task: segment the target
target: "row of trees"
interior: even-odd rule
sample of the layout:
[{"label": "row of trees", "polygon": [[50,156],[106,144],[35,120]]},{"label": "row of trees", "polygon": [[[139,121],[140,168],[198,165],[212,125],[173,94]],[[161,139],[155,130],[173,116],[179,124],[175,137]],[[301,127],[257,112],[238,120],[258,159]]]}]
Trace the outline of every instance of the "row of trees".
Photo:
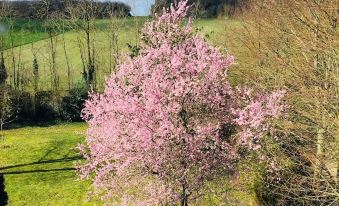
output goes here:
[{"label": "row of trees", "polygon": [[[241,13],[245,12],[248,8],[247,8],[250,1],[248,0],[189,0],[189,5],[193,5],[193,9],[189,12],[192,12],[194,16],[203,17],[210,17],[225,16],[223,15],[230,16],[234,16]],[[176,2],[175,0],[156,0],[152,8],[153,13],[161,13],[163,8],[168,7],[172,4]]]},{"label": "row of trees", "polygon": [[[99,64],[98,59],[103,55],[107,55],[109,63],[108,67],[109,73],[114,69],[119,57],[119,44],[117,32],[119,31],[116,13],[119,10],[107,10],[109,18],[104,22],[104,28],[98,28],[97,20],[98,16],[98,12],[97,2],[90,0],[77,0],[76,6],[70,3],[61,12],[50,12],[50,0],[41,0],[39,4],[41,4],[40,13],[35,14],[43,18],[41,26],[43,28],[38,32],[43,32],[47,34],[46,44],[48,52],[46,59],[50,75],[50,88],[55,91],[62,90],[66,90],[60,88],[60,77],[61,69],[67,69],[67,90],[71,89],[73,85],[73,76],[74,69],[71,63],[70,55],[68,51],[67,42],[65,35],[67,31],[71,30],[76,32],[76,43],[82,65],[82,73],[85,84],[89,87],[91,84],[95,89],[98,76],[95,74]],[[9,75],[9,83],[16,89],[29,90],[28,85],[32,85],[36,89],[40,89],[38,84],[40,79],[38,73],[41,56],[46,57],[40,54],[39,48],[36,47],[34,42],[31,43],[31,47],[33,71],[33,79],[32,76],[32,71],[27,71],[22,62],[22,53],[21,46],[14,48],[15,42],[14,32],[17,17],[13,14],[11,4],[8,4],[1,8],[1,16],[2,20],[7,26],[6,39],[9,43],[10,49],[6,50],[5,60]],[[105,40],[109,41],[109,46],[108,53],[103,54],[104,51],[97,51],[97,40],[96,36],[99,31],[104,34]],[[57,64],[57,57],[65,59],[66,64],[61,66]],[[2,46],[4,43],[4,38],[2,37]],[[62,48],[61,53],[57,53]],[[64,17],[67,12],[67,18]]]},{"label": "row of trees", "polygon": [[[99,59],[101,55],[106,55],[109,60],[109,73],[114,69],[118,61],[120,54],[119,41],[118,36],[117,15],[118,9],[106,10],[105,16],[109,14],[107,21],[105,19],[105,28],[99,30],[104,33],[109,46],[106,53],[103,51],[97,51],[97,41],[96,37],[98,30],[96,22],[99,14],[98,5],[116,5],[109,3],[99,3],[91,0],[67,1],[62,2],[46,0],[43,0],[35,3],[40,5],[37,18],[41,18],[43,32],[48,36],[45,42],[47,50],[46,54],[42,54],[38,47],[34,42],[30,44],[32,57],[31,64],[27,69],[27,64],[24,64],[22,58],[22,47],[14,47],[17,36],[14,35],[17,18],[14,12],[13,4],[8,2],[2,4],[1,10],[1,21],[7,25],[7,30],[6,34],[2,34],[1,45],[5,44],[5,36],[9,42],[10,48],[5,51],[3,45],[1,51],[2,56],[1,61],[2,73],[7,75],[2,79],[7,86],[3,87],[3,91],[7,94],[15,95],[17,106],[12,103],[7,103],[20,113],[26,113],[22,115],[34,121],[40,116],[46,119],[44,114],[55,117],[62,116],[72,120],[79,120],[81,108],[84,101],[90,88],[95,90],[97,86],[97,71],[100,67]],[[75,66],[71,64],[70,54],[65,33],[70,30],[75,31],[76,44],[81,63],[83,81],[78,83],[74,82],[74,74]],[[55,3],[61,4],[65,6],[64,10],[51,9]],[[58,64],[58,60],[61,56],[66,60],[63,65]],[[66,78],[61,82],[60,73],[66,73]],[[42,57],[46,59],[42,64]],[[44,81],[46,77],[48,81]]]},{"label": "row of trees", "polygon": [[[0,5],[1,9],[8,7],[11,9],[11,15],[17,18],[40,19],[49,18],[50,14],[58,13],[58,17],[65,16],[63,17],[68,18],[72,15],[68,11],[68,7],[77,7],[83,4],[83,0],[37,0],[33,1],[0,1]],[[104,1],[105,2],[91,0],[90,2],[93,6],[94,14],[96,18],[110,18],[113,13],[115,17],[116,16],[130,16],[131,8],[127,5],[123,3],[118,2]]]}]

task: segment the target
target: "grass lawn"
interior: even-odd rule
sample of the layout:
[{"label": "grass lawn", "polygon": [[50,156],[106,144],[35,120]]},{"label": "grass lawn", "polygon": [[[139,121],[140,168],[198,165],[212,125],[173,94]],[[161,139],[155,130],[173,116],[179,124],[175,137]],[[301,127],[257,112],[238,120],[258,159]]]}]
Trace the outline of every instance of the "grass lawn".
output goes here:
[{"label": "grass lawn", "polygon": [[5,132],[5,139],[0,141],[0,174],[4,174],[4,184],[5,188],[0,188],[0,192],[4,189],[8,196],[8,205],[18,206],[23,205],[53,205],[57,206],[66,205],[100,205],[99,203],[89,202],[86,201],[86,195],[90,185],[88,181],[79,181],[76,173],[74,170],[74,163],[81,159],[74,148],[80,143],[84,141],[84,137],[83,133],[86,127],[84,123],[75,123],[44,127],[28,127],[17,129],[9,130]]},{"label": "grass lawn", "polygon": [[[76,145],[84,141],[84,132],[86,128],[86,123],[73,123],[71,124],[63,124],[45,127],[26,127],[18,129],[12,129],[4,132],[5,136],[4,140],[0,139],[0,205],[2,205],[5,196],[9,197],[7,201],[9,206],[40,205],[61,206],[102,205],[99,200],[87,201],[87,195],[90,188],[90,181],[80,181],[74,168],[74,164],[82,159],[75,149]],[[248,184],[254,180],[234,180],[222,179],[207,185],[208,190],[227,192],[227,199],[220,199],[220,197],[208,194],[198,201],[191,204],[198,206],[226,205],[249,206],[258,206],[254,192],[243,184]],[[2,183],[1,176],[3,176],[4,180]]]}]

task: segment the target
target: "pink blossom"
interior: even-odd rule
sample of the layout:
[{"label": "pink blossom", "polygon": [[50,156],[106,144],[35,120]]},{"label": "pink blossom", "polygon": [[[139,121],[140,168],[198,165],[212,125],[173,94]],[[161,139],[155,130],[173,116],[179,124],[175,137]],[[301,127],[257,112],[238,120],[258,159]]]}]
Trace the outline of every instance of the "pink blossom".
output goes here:
[{"label": "pink blossom", "polygon": [[[94,177],[94,187],[104,195],[106,203],[121,205],[149,205],[174,204],[195,198],[206,181],[216,178],[234,169],[234,164],[238,158],[237,151],[240,143],[252,149],[259,149],[258,142],[268,128],[270,119],[277,117],[284,110],[281,101],[283,92],[254,95],[246,89],[232,89],[227,80],[227,71],[234,61],[234,57],[224,55],[193,32],[191,20],[183,26],[184,19],[189,8],[186,1],[182,1],[176,5],[173,5],[154,21],[146,23],[142,37],[143,42],[140,55],[121,64],[108,80],[103,94],[92,93],[83,112],[89,127],[87,131],[86,148],[82,146],[81,150],[88,163],[79,168],[84,177]],[[132,194],[135,187],[139,194]]]}]

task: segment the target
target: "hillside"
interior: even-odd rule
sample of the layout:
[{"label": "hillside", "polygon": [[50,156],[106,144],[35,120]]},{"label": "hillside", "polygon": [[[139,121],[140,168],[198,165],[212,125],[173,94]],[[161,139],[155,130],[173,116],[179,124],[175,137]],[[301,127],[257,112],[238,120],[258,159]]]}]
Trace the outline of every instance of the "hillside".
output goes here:
[{"label": "hillside", "polygon": [[[16,42],[27,43],[27,44],[6,50],[4,54],[5,58],[5,64],[7,65],[10,76],[13,75],[12,64],[13,54],[17,58],[16,66],[17,73],[19,71],[25,85],[23,85],[28,91],[32,90],[32,82],[33,60],[35,55],[40,69],[39,75],[40,77],[40,90],[51,90],[51,78],[50,63],[51,58],[50,39],[40,40],[38,38],[45,38],[46,34],[42,32],[38,35],[33,34],[25,35],[25,33],[18,33],[16,37]],[[84,35],[75,31],[69,31],[58,35],[53,38],[56,44],[56,66],[57,74],[60,80],[60,89],[67,90],[67,64],[64,49],[64,44],[66,49],[68,62],[71,68],[71,81],[73,86],[83,83],[82,74],[83,64],[81,58],[79,39],[82,43],[84,40]],[[111,37],[108,29],[109,25],[109,20],[97,20],[96,25],[97,29],[93,35],[95,46],[97,51],[96,55],[97,65],[97,82],[99,82],[99,86],[103,86],[105,76],[109,75],[113,68],[110,68],[112,59],[109,42]],[[117,25],[118,48],[121,53],[126,55],[130,52],[127,45],[135,45],[139,44],[138,37],[138,31],[144,24],[145,18],[125,18],[116,20]],[[240,24],[238,21],[226,21],[214,19],[202,20],[197,21],[196,26],[201,29],[200,34],[206,37],[215,44],[222,46],[222,38],[227,32],[226,28],[233,29],[239,28]],[[20,20],[21,24],[24,21]],[[32,39],[28,38],[30,35]]]}]

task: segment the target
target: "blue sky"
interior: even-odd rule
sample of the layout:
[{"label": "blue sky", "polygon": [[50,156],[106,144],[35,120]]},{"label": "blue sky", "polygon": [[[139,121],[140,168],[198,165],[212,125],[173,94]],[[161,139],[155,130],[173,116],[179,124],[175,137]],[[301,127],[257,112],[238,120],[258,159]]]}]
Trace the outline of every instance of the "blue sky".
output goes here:
[{"label": "blue sky", "polygon": [[123,2],[131,6],[132,10],[132,15],[141,16],[145,16],[150,14],[151,5],[154,3],[154,0],[111,0],[114,1],[118,1]]}]

